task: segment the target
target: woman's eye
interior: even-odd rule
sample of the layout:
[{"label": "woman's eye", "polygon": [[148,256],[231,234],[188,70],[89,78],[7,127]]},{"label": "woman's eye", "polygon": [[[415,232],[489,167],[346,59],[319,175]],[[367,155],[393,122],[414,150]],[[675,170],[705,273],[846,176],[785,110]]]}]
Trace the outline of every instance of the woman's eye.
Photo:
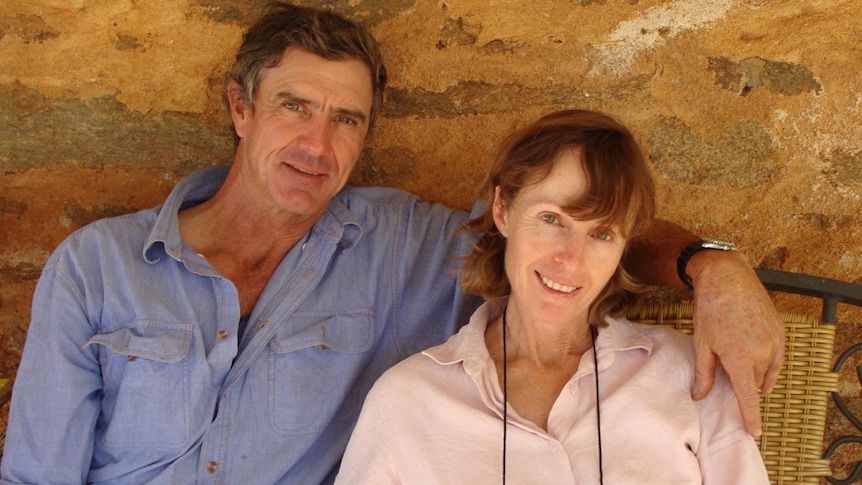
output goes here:
[{"label": "woman's eye", "polygon": [[558,224],[559,220],[557,216],[552,214],[543,214],[541,217],[542,221],[547,223],[550,224]]},{"label": "woman's eye", "polygon": [[609,227],[604,229],[596,229],[594,234],[596,239],[603,241],[615,241],[621,236],[618,228],[614,227]]}]

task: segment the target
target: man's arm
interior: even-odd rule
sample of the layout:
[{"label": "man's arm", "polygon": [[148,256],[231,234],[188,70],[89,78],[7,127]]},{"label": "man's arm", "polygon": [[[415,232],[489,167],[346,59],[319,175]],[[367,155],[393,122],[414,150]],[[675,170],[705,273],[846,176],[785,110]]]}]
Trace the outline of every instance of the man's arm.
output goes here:
[{"label": "man's arm", "polygon": [[87,479],[94,446],[94,430],[99,411],[98,393],[101,386],[98,359],[86,344],[89,334],[89,326],[84,315],[82,298],[67,285],[70,280],[69,276],[59,275],[49,261],[37,285],[33,301],[32,317],[15,383],[8,421],[7,437],[3,454],[1,485],[32,483],[84,483]]},{"label": "man's arm", "polygon": [[[694,338],[696,353],[696,378],[693,393],[694,399],[702,399],[710,390],[714,382],[716,365],[720,361],[731,380],[747,430],[756,437],[762,433],[758,387],[769,393],[775,384],[784,359],[784,326],[770,298],[745,256],[737,251],[704,250],[694,254],[689,261],[686,270],[694,285]],[[644,238],[632,244],[624,262],[626,269],[634,276],[648,284],[685,287],[677,274],[677,259],[685,246],[699,237],[670,222],[657,220]]]}]

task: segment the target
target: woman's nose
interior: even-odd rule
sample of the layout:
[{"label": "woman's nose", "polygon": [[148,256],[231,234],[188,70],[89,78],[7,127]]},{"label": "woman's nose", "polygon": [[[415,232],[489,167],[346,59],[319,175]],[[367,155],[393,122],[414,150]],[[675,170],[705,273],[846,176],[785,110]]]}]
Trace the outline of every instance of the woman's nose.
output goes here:
[{"label": "woman's nose", "polygon": [[568,237],[566,238],[562,238],[557,249],[555,258],[557,262],[570,265],[578,265],[583,261],[585,246],[585,241],[580,237]]}]

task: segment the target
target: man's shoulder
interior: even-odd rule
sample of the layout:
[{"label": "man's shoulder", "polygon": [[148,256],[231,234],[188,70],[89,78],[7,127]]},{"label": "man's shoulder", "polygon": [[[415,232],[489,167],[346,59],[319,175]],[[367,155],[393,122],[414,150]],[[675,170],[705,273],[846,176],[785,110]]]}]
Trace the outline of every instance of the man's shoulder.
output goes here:
[{"label": "man's shoulder", "polygon": [[86,224],[72,234],[81,237],[96,237],[120,235],[127,235],[131,232],[143,230],[149,230],[152,226],[161,207],[144,209],[102,218],[97,219]]},{"label": "man's shoulder", "polygon": [[448,207],[439,203],[426,201],[417,195],[397,188],[371,186],[363,187],[346,186],[336,195],[336,200],[355,213],[359,213],[367,211],[394,211],[400,213],[408,212],[423,215],[438,214],[446,217],[457,216],[467,216],[466,212]]},{"label": "man's shoulder", "polygon": [[403,205],[412,202],[420,201],[419,197],[407,191],[395,188],[372,186],[345,186],[337,195],[335,198],[346,205],[350,205],[354,203],[382,206],[395,205]]},{"label": "man's shoulder", "polygon": [[143,243],[152,229],[158,212],[158,208],[151,208],[121,215],[98,219],[86,224],[69,235],[58,247],[55,253],[102,250],[115,246],[123,246],[138,245],[142,249]]}]

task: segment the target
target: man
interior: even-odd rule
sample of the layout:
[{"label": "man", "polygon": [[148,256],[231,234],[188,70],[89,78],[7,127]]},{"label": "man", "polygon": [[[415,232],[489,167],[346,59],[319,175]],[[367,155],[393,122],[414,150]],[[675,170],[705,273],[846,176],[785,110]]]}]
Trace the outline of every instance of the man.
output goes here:
[{"label": "man", "polygon": [[[461,294],[453,269],[473,240],[458,230],[469,216],[388,188],[343,188],[379,112],[386,75],[376,43],[368,32],[333,14],[281,4],[247,31],[225,91],[239,144],[231,168],[204,170],[181,181],[161,207],[91,224],[66,239],[47,262],[35,294],[32,318],[14,393],[1,483],[331,483],[364,396],[376,378],[387,368],[407,356],[446,339],[479,303]],[[756,386],[771,387],[782,359],[782,328],[774,309],[742,256],[700,250],[682,271],[693,279],[699,301],[719,302],[698,314],[701,321],[720,315],[727,320],[708,324],[703,335],[720,333],[723,338],[703,337],[736,378],[742,406],[757,423]],[[681,284],[674,270],[680,250],[695,237],[670,224],[659,230],[663,238],[642,246],[633,270],[659,283]],[[709,390],[715,356],[703,343],[699,395]]]}]

